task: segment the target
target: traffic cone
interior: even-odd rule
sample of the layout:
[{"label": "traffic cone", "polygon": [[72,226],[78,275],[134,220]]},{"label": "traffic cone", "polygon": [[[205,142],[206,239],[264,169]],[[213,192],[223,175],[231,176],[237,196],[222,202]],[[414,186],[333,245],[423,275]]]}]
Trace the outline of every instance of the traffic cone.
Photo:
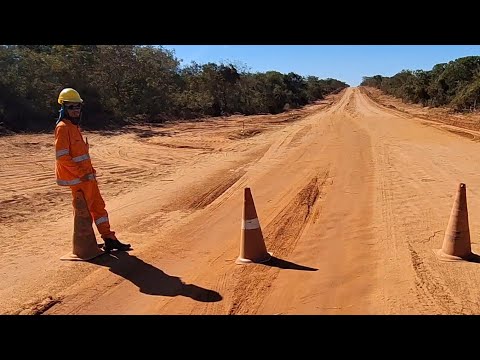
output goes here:
[{"label": "traffic cone", "polygon": [[460,182],[457,192],[444,238],[442,248],[437,250],[436,252],[439,259],[445,261],[459,261],[464,260],[469,261],[478,260],[478,255],[472,253],[471,248],[471,244],[469,228],[467,203],[466,196],[466,185]]},{"label": "traffic cone", "polygon": [[79,190],[75,193],[74,204],[74,221],[73,244],[73,249],[72,253],[61,257],[61,260],[66,260],[87,261],[105,253],[104,251],[99,248],[92,226],[92,218],[87,206],[83,191]]},{"label": "traffic cone", "polygon": [[245,188],[244,193],[243,213],[241,235],[240,254],[236,261],[237,264],[256,263],[262,263],[270,260],[272,254],[267,251],[253,200],[250,188]]}]

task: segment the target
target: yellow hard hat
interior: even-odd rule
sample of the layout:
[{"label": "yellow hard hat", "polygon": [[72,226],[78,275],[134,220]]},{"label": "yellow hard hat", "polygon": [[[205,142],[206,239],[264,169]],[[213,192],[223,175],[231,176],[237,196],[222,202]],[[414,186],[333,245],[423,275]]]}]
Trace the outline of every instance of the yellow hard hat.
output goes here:
[{"label": "yellow hard hat", "polygon": [[58,99],[58,103],[62,105],[65,102],[83,103],[83,101],[80,96],[78,92],[75,89],[71,88],[64,88],[60,93]]}]

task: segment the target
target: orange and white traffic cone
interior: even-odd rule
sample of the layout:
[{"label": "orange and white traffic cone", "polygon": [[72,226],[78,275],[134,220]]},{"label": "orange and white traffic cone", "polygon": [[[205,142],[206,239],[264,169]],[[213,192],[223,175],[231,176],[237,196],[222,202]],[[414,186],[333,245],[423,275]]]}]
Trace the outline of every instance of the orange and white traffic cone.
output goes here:
[{"label": "orange and white traffic cone", "polygon": [[250,188],[245,188],[244,193],[243,216],[241,233],[240,254],[236,261],[237,264],[256,263],[262,263],[270,260],[272,254],[268,252],[265,245],[263,236],[253,200]]},{"label": "orange and white traffic cone", "polygon": [[61,260],[66,260],[87,261],[105,253],[104,251],[100,249],[97,243],[94,231],[92,227],[92,218],[87,206],[87,204],[83,192],[80,190],[75,193],[74,204],[74,221],[73,244],[73,249],[72,253],[61,257]]},{"label": "orange and white traffic cone", "polygon": [[436,252],[439,259],[445,261],[456,261],[465,260],[469,261],[478,259],[478,255],[472,253],[471,248],[471,244],[469,228],[468,213],[466,195],[466,184],[460,183],[458,187],[447,228],[444,237],[442,248],[437,250]]}]

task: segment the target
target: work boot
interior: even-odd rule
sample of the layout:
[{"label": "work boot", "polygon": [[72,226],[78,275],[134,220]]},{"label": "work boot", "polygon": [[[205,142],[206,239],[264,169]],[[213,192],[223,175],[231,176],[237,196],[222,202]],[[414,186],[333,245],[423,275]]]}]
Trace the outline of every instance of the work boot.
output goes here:
[{"label": "work boot", "polygon": [[118,239],[115,239],[105,238],[104,241],[105,242],[104,249],[107,252],[111,252],[109,251],[114,250],[125,251],[130,250],[131,246],[130,244],[125,244],[121,243]]}]

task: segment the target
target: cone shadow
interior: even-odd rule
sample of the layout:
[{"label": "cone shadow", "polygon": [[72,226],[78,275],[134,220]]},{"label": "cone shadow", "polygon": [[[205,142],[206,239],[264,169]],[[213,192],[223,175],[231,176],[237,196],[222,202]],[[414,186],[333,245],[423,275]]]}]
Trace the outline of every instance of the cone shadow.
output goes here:
[{"label": "cone shadow", "polygon": [[186,284],[178,277],[169,275],[156,267],[143,261],[137,257],[126,252],[115,252],[115,254],[109,254],[90,260],[91,263],[102,266],[108,267],[110,271],[137,285],[141,293],[157,296],[168,296],[172,297],[179,296],[184,296],[200,302],[218,302],[224,298],[218,292],[192,284]]},{"label": "cone shadow", "polygon": [[301,265],[288,261],[272,256],[270,260],[260,264],[263,265],[280,268],[283,269],[287,269],[303,271],[317,271],[318,269],[306,266]]},{"label": "cone shadow", "polygon": [[472,253],[469,258],[463,260],[465,261],[475,263],[480,263],[480,255],[473,253]]}]

